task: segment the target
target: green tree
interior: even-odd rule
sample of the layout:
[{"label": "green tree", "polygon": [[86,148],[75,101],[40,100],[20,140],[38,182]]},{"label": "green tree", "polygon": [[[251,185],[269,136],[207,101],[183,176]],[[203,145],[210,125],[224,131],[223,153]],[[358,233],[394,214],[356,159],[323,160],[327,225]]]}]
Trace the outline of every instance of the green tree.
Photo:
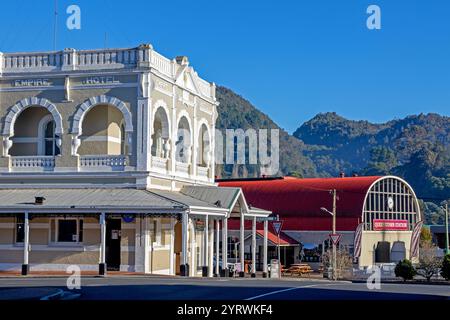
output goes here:
[{"label": "green tree", "polygon": [[416,271],[410,260],[406,259],[403,260],[398,262],[398,263],[395,268],[395,273],[396,277],[402,277],[404,281],[408,280],[412,280],[415,275],[416,275]]},{"label": "green tree", "polygon": [[448,254],[444,256],[441,269],[441,274],[446,280],[450,280],[450,254]]}]

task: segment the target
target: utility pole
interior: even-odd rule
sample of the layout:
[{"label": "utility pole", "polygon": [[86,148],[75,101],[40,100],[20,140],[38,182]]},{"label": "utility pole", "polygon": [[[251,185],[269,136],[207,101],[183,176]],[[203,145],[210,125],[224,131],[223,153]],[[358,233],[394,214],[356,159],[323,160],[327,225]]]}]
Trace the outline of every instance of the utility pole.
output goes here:
[{"label": "utility pole", "polygon": [[446,244],[445,253],[448,254],[450,253],[449,246],[449,235],[448,218],[448,205],[446,202],[445,207],[445,234],[446,238],[445,246]]},{"label": "utility pole", "polygon": [[[332,222],[332,233],[336,235],[336,189],[333,189],[332,192],[333,197]],[[333,280],[336,280],[337,278],[336,270],[337,266],[337,258],[336,245],[334,241],[333,242],[332,252],[333,258],[333,263],[332,276]]]}]

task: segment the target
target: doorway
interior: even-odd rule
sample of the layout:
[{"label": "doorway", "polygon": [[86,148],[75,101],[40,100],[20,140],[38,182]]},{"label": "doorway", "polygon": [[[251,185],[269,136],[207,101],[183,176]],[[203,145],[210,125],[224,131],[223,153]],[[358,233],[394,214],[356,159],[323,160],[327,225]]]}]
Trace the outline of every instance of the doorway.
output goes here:
[{"label": "doorway", "polygon": [[375,263],[390,263],[390,242],[384,241],[379,241],[375,250]]},{"label": "doorway", "polygon": [[106,222],[106,263],[108,271],[120,271],[121,255],[121,219],[108,219]]}]

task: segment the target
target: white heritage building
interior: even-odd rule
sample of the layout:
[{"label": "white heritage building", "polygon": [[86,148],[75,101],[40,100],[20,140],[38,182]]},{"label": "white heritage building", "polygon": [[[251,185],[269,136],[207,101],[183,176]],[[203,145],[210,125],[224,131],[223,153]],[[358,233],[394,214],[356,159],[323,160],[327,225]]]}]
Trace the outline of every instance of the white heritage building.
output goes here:
[{"label": "white heritage building", "polygon": [[56,52],[0,53],[0,166],[0,270],[22,270],[22,274],[40,270],[65,270],[70,265],[79,265],[82,270],[99,270],[100,275],[112,270],[152,273],[211,276],[225,271],[227,264],[227,246],[221,246],[227,239],[227,222],[230,218],[258,220],[266,220],[270,212],[253,208],[247,204],[240,188],[219,188],[214,183],[214,157],[216,109],[215,85],[200,78],[184,56],[171,60],[155,52],[151,45],[142,45],[136,48],[95,50],[68,49]]}]

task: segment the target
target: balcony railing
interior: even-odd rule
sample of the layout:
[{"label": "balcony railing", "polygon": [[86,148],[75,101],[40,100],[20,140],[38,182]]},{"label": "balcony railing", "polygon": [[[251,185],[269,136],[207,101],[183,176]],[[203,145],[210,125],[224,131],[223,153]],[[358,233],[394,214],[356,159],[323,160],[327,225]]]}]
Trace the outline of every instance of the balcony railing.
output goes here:
[{"label": "balcony railing", "polygon": [[202,178],[207,178],[208,176],[208,167],[198,166],[197,169],[197,175]]},{"label": "balcony railing", "polygon": [[11,165],[13,169],[35,170],[52,170],[55,166],[55,156],[12,156],[11,159]]},{"label": "balcony railing", "polygon": [[189,167],[190,167],[189,163],[177,162],[176,163],[176,172],[179,174],[185,175],[189,175]]},{"label": "balcony railing", "polygon": [[80,168],[92,168],[94,169],[109,168],[112,170],[123,170],[127,164],[127,160],[126,156],[120,155],[85,155],[80,157]]},{"label": "balcony railing", "polygon": [[154,156],[152,156],[152,167],[155,171],[164,172],[164,173],[167,172],[168,166],[168,159]]}]

